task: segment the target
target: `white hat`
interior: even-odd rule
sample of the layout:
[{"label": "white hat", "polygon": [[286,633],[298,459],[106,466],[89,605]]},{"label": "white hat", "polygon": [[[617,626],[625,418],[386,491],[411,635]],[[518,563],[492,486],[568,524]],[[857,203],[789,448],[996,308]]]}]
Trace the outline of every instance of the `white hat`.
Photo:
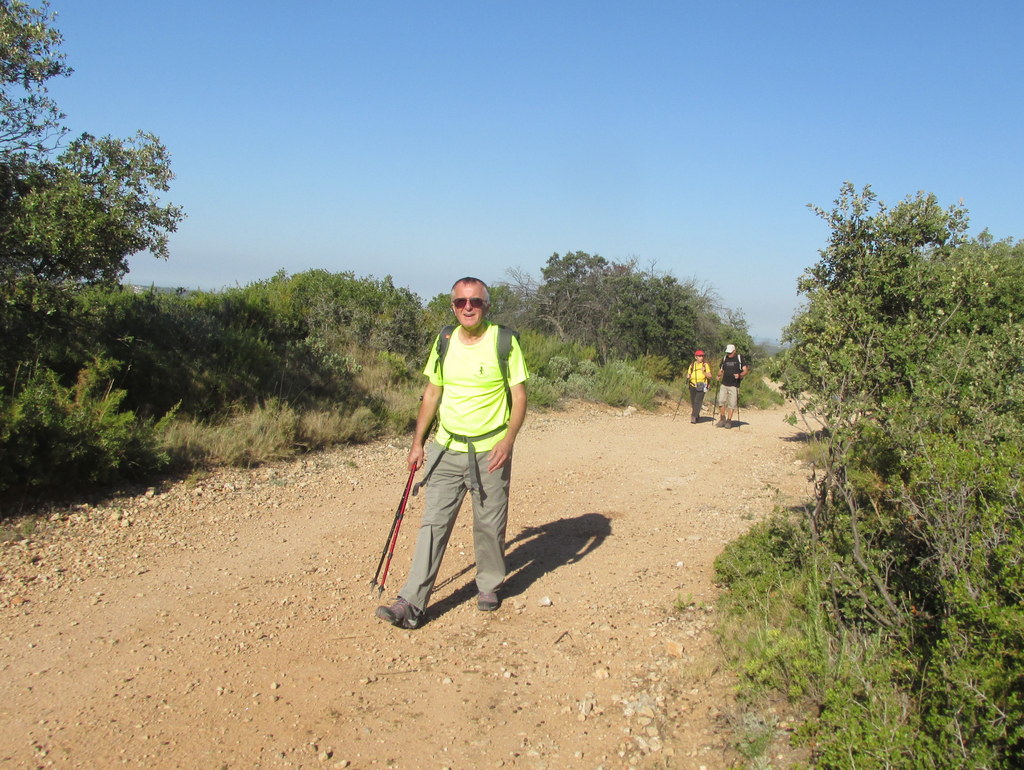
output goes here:
[{"label": "white hat", "polygon": [[725,351],[727,354],[735,352],[736,349],[734,344],[728,344],[725,349]]}]

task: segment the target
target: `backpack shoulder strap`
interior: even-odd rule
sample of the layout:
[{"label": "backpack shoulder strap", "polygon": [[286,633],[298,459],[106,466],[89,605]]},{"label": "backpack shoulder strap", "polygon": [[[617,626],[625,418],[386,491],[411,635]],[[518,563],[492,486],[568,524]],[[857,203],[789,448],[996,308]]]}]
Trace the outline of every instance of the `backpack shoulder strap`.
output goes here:
[{"label": "backpack shoulder strap", "polygon": [[499,364],[502,370],[503,376],[507,382],[509,375],[509,360],[511,352],[513,338],[518,339],[518,332],[508,327],[498,325],[498,330],[497,349]]},{"label": "backpack shoulder strap", "polygon": [[511,352],[513,337],[518,341],[518,332],[508,327],[498,325],[497,352],[499,367],[501,371],[504,382],[506,395],[506,399],[509,411],[511,413],[512,402],[511,389],[509,383],[509,360]]},{"label": "backpack shoulder strap", "polygon": [[443,377],[443,362],[449,347],[451,337],[456,328],[453,324],[443,327],[439,332],[436,345],[437,353],[437,359],[435,363],[435,370],[439,375]]}]

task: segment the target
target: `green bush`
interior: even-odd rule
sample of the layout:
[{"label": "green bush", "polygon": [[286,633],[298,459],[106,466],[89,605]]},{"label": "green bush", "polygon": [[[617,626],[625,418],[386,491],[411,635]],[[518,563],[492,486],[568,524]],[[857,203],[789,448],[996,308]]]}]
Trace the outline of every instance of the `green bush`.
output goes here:
[{"label": "green bush", "polygon": [[815,693],[827,660],[827,648],[821,634],[809,635],[807,630],[816,626],[818,607],[811,560],[813,556],[809,534],[791,515],[777,514],[753,526],[747,535],[727,545],[714,563],[716,579],[729,589],[719,603],[725,619],[718,629],[724,646],[740,664],[748,689],[759,693],[767,689],[779,689],[791,698],[805,697]]},{"label": "green bush", "polygon": [[[1024,298],[1024,243],[965,240],[966,211],[940,208],[933,196],[920,193],[891,209],[846,185],[832,212],[818,211],[833,227],[829,245],[799,283],[808,303],[786,332],[788,345],[772,368],[803,413],[822,426],[815,504],[807,516],[809,555],[766,547],[763,533],[751,532],[749,548],[778,563],[762,572],[776,577],[772,603],[747,605],[746,628],[762,628],[773,644],[751,645],[743,669],[751,680],[810,698],[814,715],[804,733],[815,746],[815,764],[824,767],[957,767],[1014,768],[1024,765],[1024,616],[1020,586],[1024,581],[1024,528],[1020,468],[1024,466],[1024,330],[1017,321]],[[809,662],[806,685],[786,669],[801,655]],[[806,615],[802,626],[786,622],[780,603]],[[756,575],[730,568],[732,587]],[[786,586],[804,584],[810,604]]]},{"label": "green bush", "polygon": [[638,371],[625,362],[612,361],[600,368],[595,377],[591,389],[592,399],[596,401],[614,406],[625,406],[632,405],[649,410],[654,407],[659,385],[647,375]]},{"label": "green bush", "polygon": [[663,355],[648,354],[631,361],[630,364],[633,368],[654,380],[667,381],[672,379],[672,363],[668,357]]},{"label": "green bush", "polygon": [[527,394],[530,407],[549,408],[557,406],[565,392],[561,384],[542,376],[532,376],[526,383]]},{"label": "green bush", "polygon": [[738,392],[738,403],[741,408],[745,407],[763,409],[767,409],[784,404],[786,399],[776,390],[766,383],[763,377],[755,375],[743,378],[742,385]]},{"label": "green bush", "polygon": [[520,342],[531,376],[536,375],[546,377],[552,380],[563,380],[585,362],[592,362],[596,355],[596,349],[571,342],[561,342],[552,336],[528,329],[520,330]]},{"label": "green bush", "polygon": [[56,373],[46,368],[35,368],[15,395],[5,398],[0,413],[0,489],[45,489],[78,482],[94,484],[151,473],[166,465],[167,457],[158,449],[151,423],[137,419],[133,412],[119,410],[126,393],[112,387],[111,375],[117,368],[116,362],[99,359],[82,369],[74,386],[62,386]]}]

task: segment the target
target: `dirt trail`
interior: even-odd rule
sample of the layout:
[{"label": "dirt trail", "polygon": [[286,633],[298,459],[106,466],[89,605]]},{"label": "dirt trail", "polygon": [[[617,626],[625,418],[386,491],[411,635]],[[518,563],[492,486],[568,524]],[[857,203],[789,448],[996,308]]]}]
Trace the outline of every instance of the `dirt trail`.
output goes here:
[{"label": "dirt trail", "polygon": [[[402,631],[374,619],[369,585],[404,484],[405,444],[383,442],[253,471],[218,473],[197,484],[181,484],[55,513],[31,537],[0,548],[0,676],[0,767],[402,768],[723,768],[736,764],[733,685],[711,630],[715,619],[712,563],[723,547],[774,508],[808,496],[807,470],[793,458],[795,430],[782,420],[787,409],[744,412],[742,427],[725,430],[664,411],[652,415],[579,404],[564,412],[532,413],[517,443],[504,604],[495,614],[475,610],[469,503],[456,527],[424,627]],[[384,598],[390,600],[406,575],[422,501],[412,498]]]}]

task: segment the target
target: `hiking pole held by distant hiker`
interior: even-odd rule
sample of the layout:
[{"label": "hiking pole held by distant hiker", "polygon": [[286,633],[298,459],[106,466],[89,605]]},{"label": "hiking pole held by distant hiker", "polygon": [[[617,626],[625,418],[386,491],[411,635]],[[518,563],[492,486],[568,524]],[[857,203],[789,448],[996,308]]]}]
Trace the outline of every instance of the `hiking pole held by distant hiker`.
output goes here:
[{"label": "hiking pole held by distant hiker", "polygon": [[[414,467],[410,472],[404,491],[393,521],[373,579],[370,581],[371,595],[376,587],[379,597],[384,592],[388,573],[399,534],[401,523],[410,494],[416,471]],[[383,576],[380,575],[383,564]],[[381,576],[379,584],[376,579]]]},{"label": "hiking pole held by distant hiker", "polygon": [[721,379],[719,379],[716,385],[716,389],[714,398],[711,403],[710,410],[712,419],[716,419],[718,408],[719,391],[721,386]]},{"label": "hiking pole held by distant hiker", "polygon": [[681,405],[681,403],[685,394],[685,385],[683,391],[682,389],[679,399],[678,399],[676,408],[672,418],[674,422],[677,415]]}]

